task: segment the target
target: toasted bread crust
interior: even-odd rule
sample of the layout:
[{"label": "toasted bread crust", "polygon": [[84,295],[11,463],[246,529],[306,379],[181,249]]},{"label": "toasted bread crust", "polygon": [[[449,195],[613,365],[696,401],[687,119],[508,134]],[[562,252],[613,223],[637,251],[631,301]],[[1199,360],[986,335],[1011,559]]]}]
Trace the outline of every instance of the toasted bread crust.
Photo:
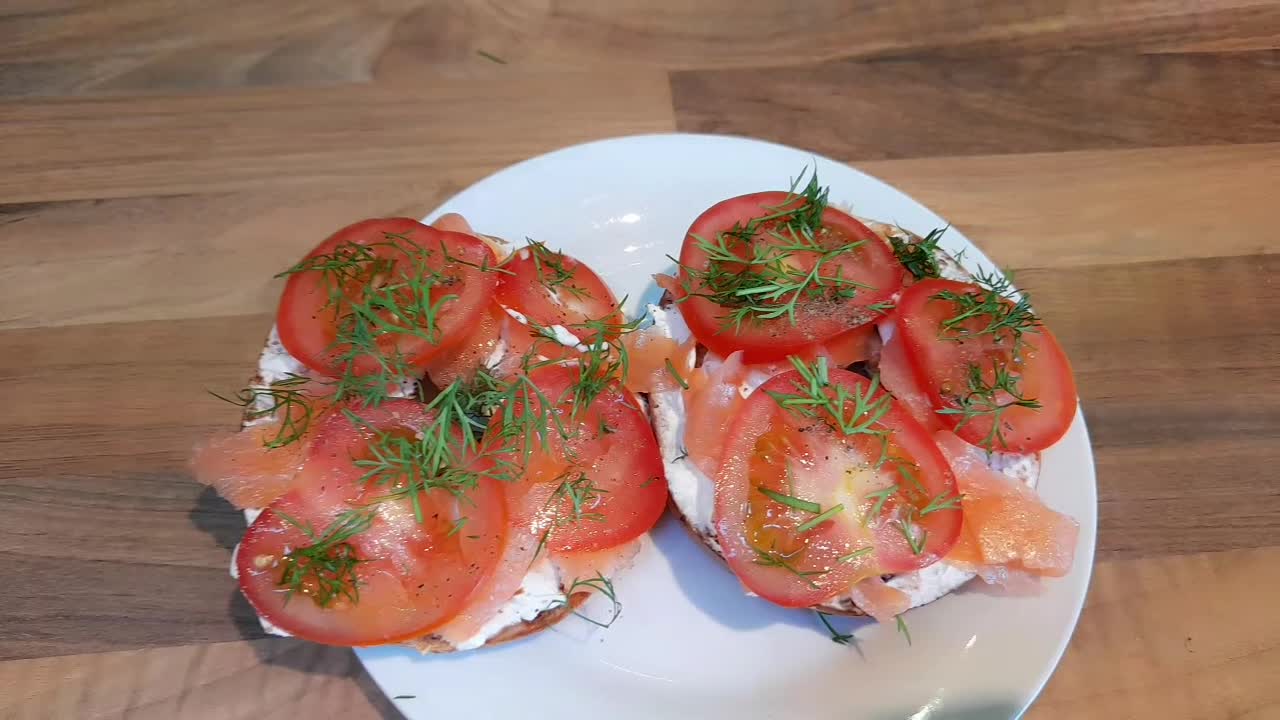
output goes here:
[{"label": "toasted bread crust", "polygon": [[[564,620],[574,613],[589,597],[589,593],[580,592],[570,595],[567,604],[544,611],[532,619],[509,626],[486,641],[481,647],[492,647],[527,637],[547,629]],[[455,647],[437,635],[433,634],[405,643],[424,654],[439,654],[459,652]]]}]

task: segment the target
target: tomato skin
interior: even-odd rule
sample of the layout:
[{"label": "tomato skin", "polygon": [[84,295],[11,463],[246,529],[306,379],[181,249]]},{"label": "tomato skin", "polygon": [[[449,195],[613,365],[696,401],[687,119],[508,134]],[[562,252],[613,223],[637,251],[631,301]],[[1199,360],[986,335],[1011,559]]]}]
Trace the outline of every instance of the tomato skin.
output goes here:
[{"label": "tomato skin", "polygon": [[487,310],[479,316],[473,329],[458,343],[457,352],[451,352],[438,356],[427,363],[426,370],[431,382],[438,388],[443,389],[456,380],[469,380],[482,367],[502,340],[503,326],[510,319],[498,303],[491,303]]},{"label": "tomato skin", "polygon": [[850,215],[831,207],[826,208],[822,217],[823,228],[835,234],[826,241],[834,247],[841,241],[862,240],[863,244],[846,256],[832,261],[827,267],[838,267],[844,277],[870,286],[859,290],[854,298],[837,301],[800,302],[795,326],[786,317],[743,323],[740,329],[724,328],[727,311],[708,298],[697,296],[697,281],[689,275],[688,268],[700,271],[708,267],[709,255],[697,245],[697,238],[711,239],[739,224],[745,224],[787,203],[792,196],[784,192],[759,192],[728,199],[714,205],[696,219],[687,233],[682,247],[675,296],[686,322],[699,342],[723,357],[742,349],[749,363],[784,359],[828,340],[848,330],[871,322],[879,315],[867,306],[889,300],[902,284],[902,270],[891,250],[882,238]]},{"label": "tomato skin", "polygon": [[[463,263],[479,266],[492,263],[492,252],[484,242],[469,234],[436,229],[407,218],[367,219],[339,230],[312,250],[304,259],[331,254],[337,249],[353,244],[369,247],[381,259],[395,264],[396,273],[405,273],[412,264],[405,252],[390,247],[391,235],[406,239],[428,254],[426,264],[451,279],[447,287],[443,284],[429,290],[433,304],[450,295],[454,297],[440,305],[437,321],[438,336],[432,339],[397,333],[387,333],[378,338],[379,349],[385,354],[400,353],[410,367],[419,367],[462,340],[490,302],[497,283],[496,274]],[[339,350],[333,346],[337,332],[336,317],[342,310],[328,305],[330,289],[322,272],[311,270],[290,274],[281,297],[276,320],[282,343],[292,355],[313,371],[335,378],[344,372]],[[352,371],[357,375],[375,374],[381,367],[376,358],[364,354],[354,361]],[[348,293],[364,292],[362,282],[359,287],[346,287]],[[463,262],[450,261],[444,257],[443,248],[447,248],[449,256]],[[393,280],[401,276],[393,273],[388,276]]]},{"label": "tomato skin", "polygon": [[[532,516],[536,536],[550,529],[545,545],[550,552],[580,552],[604,550],[632,541],[651,529],[666,508],[667,488],[664,469],[654,432],[635,395],[617,386],[605,390],[575,416],[571,415],[571,397],[579,376],[578,369],[555,364],[531,372],[529,379],[554,406],[550,409],[570,437],[565,438],[548,426],[548,449],[536,444],[525,463],[516,449],[507,458],[524,469],[520,479],[505,486],[514,516]],[[563,485],[585,477],[579,488],[594,486],[599,492],[585,498],[578,518]],[[501,437],[504,423],[501,414],[494,415],[485,437]],[[516,418],[530,411],[523,403],[517,403]]]},{"label": "tomato skin", "polygon": [[[884,574],[913,571],[937,561],[948,552],[960,534],[961,512],[956,508],[915,515],[937,497],[955,496],[956,478],[928,432],[888,395],[876,390],[873,403],[887,397],[888,409],[874,427],[889,432],[891,457],[900,457],[914,468],[909,477],[891,464],[878,465],[870,459],[880,455],[879,442],[871,435],[843,435],[821,420],[801,418],[782,408],[770,393],[796,394],[798,384],[808,385],[796,371],[774,376],[747,399],[728,435],[720,471],[715,477],[715,508],[713,520],[726,561],[745,586],[767,600],[786,607],[808,607],[848,593],[859,581]],[[758,489],[762,487],[817,503],[824,511],[844,506],[832,519],[802,533],[796,528],[816,515],[775,502]],[[870,381],[850,371],[829,370],[830,386],[870,393]],[[911,516],[914,527],[925,532],[920,553],[911,549],[898,518]],[[869,494],[891,485],[897,488],[878,509]],[[764,553],[777,552],[791,567],[772,566]]]},{"label": "tomato skin", "polygon": [[[393,643],[421,636],[456,616],[495,567],[509,533],[501,487],[482,477],[474,488],[461,490],[465,500],[439,489],[419,495],[424,520],[418,523],[408,499],[385,499],[392,487],[361,482],[365,469],[354,463],[369,454],[366,448],[375,432],[411,434],[433,419],[421,404],[410,400],[390,400],[377,407],[356,410],[366,425],[355,423],[342,413],[330,413],[315,431],[306,464],[290,490],[263,511],[247,531],[236,554],[236,566],[241,590],[260,616],[293,635],[316,642],[344,646],[360,646]],[[339,595],[323,607],[306,595],[288,594],[280,585],[287,567],[286,554],[312,545],[316,541],[293,523],[305,524],[321,538],[345,511],[374,508],[368,528],[349,537],[343,549],[355,556],[356,600]],[[450,533],[458,517],[466,517],[465,532]]]},{"label": "tomato skin", "polygon": [[[571,326],[594,320],[605,320],[612,324],[621,323],[621,316],[617,309],[618,303],[609,287],[589,266],[572,257],[537,244],[515,249],[512,259],[505,264],[497,289],[497,300],[505,306],[518,311],[530,320],[542,326]],[[574,332],[587,344],[594,337],[593,333]]]},{"label": "tomato skin", "polygon": [[993,362],[1009,368],[1020,377],[1017,386],[1023,396],[1039,401],[1041,408],[1011,407],[1001,415],[1003,445],[994,436],[991,416],[978,416],[964,423],[956,414],[939,413],[942,423],[970,444],[984,446],[989,436],[993,438],[991,449],[1022,453],[1043,450],[1055,444],[1068,430],[1075,416],[1077,401],[1075,381],[1068,359],[1052,332],[1041,324],[1022,334],[1022,360],[1013,362],[1007,343],[1001,347],[990,335],[968,336],[962,341],[940,338],[942,321],[957,314],[953,302],[934,297],[943,292],[962,294],[982,292],[977,286],[950,280],[930,279],[915,284],[903,292],[897,307],[898,328],[908,360],[920,385],[926,390],[935,410],[957,409],[956,389],[968,388],[967,372],[971,363],[983,368],[990,383],[990,367]]}]

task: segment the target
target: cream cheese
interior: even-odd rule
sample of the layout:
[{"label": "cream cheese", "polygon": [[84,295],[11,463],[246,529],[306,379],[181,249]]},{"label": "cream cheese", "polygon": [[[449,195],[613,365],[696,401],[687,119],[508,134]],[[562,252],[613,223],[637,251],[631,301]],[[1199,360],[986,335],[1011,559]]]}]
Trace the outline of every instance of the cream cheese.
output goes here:
[{"label": "cream cheese", "polygon": [[490,639],[508,627],[534,619],[544,611],[562,606],[569,600],[562,589],[559,573],[553,563],[544,557],[531,566],[513,597],[496,611],[494,616],[477,630],[476,634],[454,645],[457,650],[467,650],[481,647]]},{"label": "cream cheese", "polygon": [[[683,445],[686,418],[682,392],[678,391],[651,393],[652,416],[666,471],[670,494],[679,511],[716,552],[721,552],[712,521],[714,506],[714,490],[712,482],[686,456]],[[908,595],[911,607],[917,607],[937,599],[965,584],[976,575],[939,561],[921,570],[894,576],[887,583]],[[1011,453],[993,453],[988,456],[988,464],[995,469],[1034,488],[1039,468],[1037,456]],[[689,339],[690,332],[678,310],[649,305],[647,309],[656,330],[682,344]],[[752,371],[739,389],[744,397],[769,378],[767,374]],[[822,604],[841,611],[854,607],[853,599],[845,595]],[[883,339],[891,337],[894,328],[892,322],[882,322],[876,326]],[[711,367],[722,360],[708,353],[703,366]]]}]

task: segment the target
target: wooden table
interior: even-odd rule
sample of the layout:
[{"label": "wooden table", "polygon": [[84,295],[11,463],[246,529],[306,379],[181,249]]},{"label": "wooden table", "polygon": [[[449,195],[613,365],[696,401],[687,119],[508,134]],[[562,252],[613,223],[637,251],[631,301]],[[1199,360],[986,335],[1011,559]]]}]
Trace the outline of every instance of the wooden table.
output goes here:
[{"label": "wooden table", "polygon": [[1097,453],[1101,524],[1093,589],[1069,652],[1029,718],[1280,719],[1280,187],[1280,5],[1249,0],[1070,3],[1042,0],[786,3],[671,0],[659,11],[637,2],[281,1],[54,3],[18,0],[0,9],[0,573],[0,716],[7,718],[398,718],[349,652],[263,636],[226,574],[229,551],[244,527],[238,512],[191,480],[184,459],[197,437],[235,421],[236,412],[203,392],[237,385],[251,367],[280,286],[268,278],[335,227],[368,215],[421,215],[451,193],[503,166],[560,146],[615,135],[679,130],[753,135],[823,152],[891,182],[947,217],[1028,285],[1074,361]]}]

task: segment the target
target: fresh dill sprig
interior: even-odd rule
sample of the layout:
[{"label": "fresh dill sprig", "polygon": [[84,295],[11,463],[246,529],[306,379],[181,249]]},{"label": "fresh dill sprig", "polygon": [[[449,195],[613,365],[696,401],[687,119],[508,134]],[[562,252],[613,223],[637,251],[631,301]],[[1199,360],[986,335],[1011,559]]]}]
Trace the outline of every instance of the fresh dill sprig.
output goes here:
[{"label": "fresh dill sprig", "polygon": [[796,394],[766,391],[780,406],[800,417],[820,420],[847,436],[863,434],[886,438],[889,431],[876,426],[892,406],[892,399],[886,392],[875,398],[880,383],[877,376],[864,388],[849,388],[842,384],[831,385],[827,359],[820,356],[812,365],[793,355],[789,360],[804,382],[793,382]]},{"label": "fresh dill sprig", "polygon": [[775,491],[771,489],[761,486],[757,486],[757,490],[776,502],[798,510],[814,514],[822,512],[820,504]]},{"label": "fresh dill sprig", "polygon": [[813,529],[833,518],[845,509],[843,504],[838,504],[822,512],[796,527],[796,533],[803,533]]},{"label": "fresh dill sprig", "polygon": [[670,358],[665,358],[665,366],[667,371],[683,390],[688,390],[690,386],[688,382],[683,377],[675,367]]},{"label": "fresh dill sprig", "polygon": [[913,243],[897,235],[890,235],[889,240],[895,255],[904,268],[916,279],[938,278],[941,274],[941,269],[937,259],[938,243],[948,227],[934,229],[918,242]]},{"label": "fresh dill sprig", "polygon": [[898,632],[904,636],[909,646],[913,645],[909,629],[901,614],[895,617]]},{"label": "fresh dill sprig", "polygon": [[911,512],[908,512],[899,518],[898,525],[900,530],[907,542],[914,555],[921,555],[927,543],[928,531],[915,525]]},{"label": "fresh dill sprig", "polygon": [[622,607],[619,601],[612,581],[598,571],[594,577],[583,579],[576,578],[566,590],[566,599],[558,601],[555,607],[562,607],[570,603],[570,599],[576,592],[587,592],[594,591],[604,596],[612,603],[611,613],[608,621],[601,621],[594,619],[575,609],[573,613],[579,617],[599,627],[607,629],[617,620],[620,615]]},{"label": "fresh dill sprig", "polygon": [[[867,286],[842,275],[839,265],[832,274],[823,272],[833,260],[860,247],[866,241],[858,240],[832,245],[822,234],[822,219],[828,205],[828,189],[819,184],[816,169],[800,191],[796,190],[804,180],[804,172],[795,180],[783,201],[777,205],[765,208],[766,214],[707,238],[692,235],[694,243],[707,257],[706,268],[694,268],[672,259],[683,272],[685,293],[679,303],[691,297],[703,297],[729,310],[720,331],[740,331],[744,323],[755,323],[783,318],[793,325],[798,323],[796,312],[801,301],[850,299]],[[806,262],[813,262],[807,271],[792,261],[797,253],[807,253]]]},{"label": "fresh dill sprig", "polygon": [[[424,248],[405,234],[384,232],[382,241],[364,244],[349,241],[337,244],[330,252],[309,256],[276,277],[319,272],[326,297],[324,309],[331,314],[336,336],[326,350],[341,375],[335,385],[335,401],[357,398],[368,406],[377,405],[389,397],[389,388],[411,379],[414,373],[397,346],[397,338],[417,338],[433,344],[440,338],[439,317],[443,306],[459,297],[447,290],[460,278],[435,266],[455,262],[442,241],[439,249]],[[356,367],[361,362],[375,364],[374,372]]]},{"label": "fresh dill sprig", "polygon": [[853,638],[852,634],[839,633],[832,625],[829,620],[829,616],[821,611],[815,610],[814,612],[819,618],[826,629],[831,635],[830,639],[837,644],[848,645],[852,642]]},{"label": "fresh dill sprig", "polygon": [[940,340],[961,341],[983,335],[990,335],[996,344],[1008,344],[1016,354],[1024,332],[1038,332],[1041,322],[1031,307],[1029,296],[1025,291],[1016,298],[1010,277],[980,271],[975,276],[976,291],[955,292],[948,290],[935,294],[931,299],[951,302],[954,306],[956,314],[942,321],[939,332]]},{"label": "fresh dill sprig", "polygon": [[874,504],[867,514],[863,516],[862,523],[863,527],[868,526],[873,518],[879,517],[885,505],[891,497],[897,494],[900,488],[895,484],[870,492],[865,495],[866,499],[874,499]]},{"label": "fresh dill sprig", "polygon": [[300,440],[308,431],[312,417],[312,397],[302,388],[308,381],[307,377],[292,374],[284,379],[276,381],[265,387],[248,387],[239,389],[232,398],[208,391],[214,397],[242,408],[250,409],[246,417],[251,420],[278,415],[279,424],[275,435],[264,440],[264,446],[270,449],[278,448]]},{"label": "fresh dill sprig", "polygon": [[1002,417],[1010,408],[1019,407],[1038,410],[1043,406],[1037,399],[1025,397],[1017,386],[1021,377],[1012,373],[1007,364],[993,360],[991,378],[987,378],[983,368],[977,364],[971,363],[967,368],[967,390],[951,397],[956,407],[948,407],[937,410],[938,414],[958,417],[957,430],[979,417],[990,417],[991,428],[979,445],[990,451],[995,450],[998,443],[1000,449],[1007,449]]},{"label": "fresh dill sprig", "polygon": [[919,516],[923,517],[932,513],[937,512],[951,510],[961,510],[961,506],[962,496],[948,491],[944,491],[930,500],[928,504],[919,511]]},{"label": "fresh dill sprig", "polygon": [[344,599],[354,604],[359,601],[359,583],[355,568],[361,561],[356,555],[355,549],[348,541],[356,535],[368,529],[373,519],[373,512],[366,510],[350,510],[339,515],[323,533],[317,534],[310,524],[301,522],[278,510],[276,514],[283,520],[303,532],[311,541],[310,545],[294,549],[285,554],[281,561],[283,568],[278,584],[286,590],[290,598],[296,594],[308,595],[319,608],[328,608],[337,600]]},{"label": "fresh dill sprig", "polygon": [[[365,472],[360,479],[361,484],[390,487],[388,494],[375,498],[375,502],[391,499],[408,498],[419,523],[423,521],[420,496],[430,490],[442,489],[464,501],[468,499],[465,491],[476,487],[482,473],[463,461],[477,453],[476,433],[484,429],[476,415],[477,396],[471,393],[472,385],[460,379],[447,386],[424,408],[433,418],[413,436],[385,432],[373,427],[349,409],[343,407],[343,413],[354,423],[370,430],[375,436],[366,448],[371,457],[354,460],[354,464]],[[487,473],[496,476],[501,471],[494,469]]]},{"label": "fresh dill sprig", "polygon": [[843,564],[851,562],[856,559],[870,554],[874,551],[875,547],[864,547],[837,558],[837,562]]},{"label": "fresh dill sprig", "polygon": [[827,570],[815,571],[801,571],[792,564],[789,557],[774,551],[751,546],[757,556],[752,562],[757,565],[780,568],[803,580],[807,585],[816,590],[819,586],[809,578],[825,574]]},{"label": "fresh dill sprig", "polygon": [[540,283],[553,294],[563,291],[579,299],[587,299],[592,298],[587,289],[571,282],[576,274],[565,266],[565,255],[561,252],[551,250],[544,242],[527,239],[529,251]]},{"label": "fresh dill sprig", "polygon": [[555,520],[556,527],[585,520],[601,522],[605,520],[604,514],[593,511],[603,500],[608,491],[597,486],[586,474],[571,468],[559,477],[565,478],[558,484],[547,502],[548,507],[557,500],[567,500],[569,505],[569,514],[557,516]]}]

